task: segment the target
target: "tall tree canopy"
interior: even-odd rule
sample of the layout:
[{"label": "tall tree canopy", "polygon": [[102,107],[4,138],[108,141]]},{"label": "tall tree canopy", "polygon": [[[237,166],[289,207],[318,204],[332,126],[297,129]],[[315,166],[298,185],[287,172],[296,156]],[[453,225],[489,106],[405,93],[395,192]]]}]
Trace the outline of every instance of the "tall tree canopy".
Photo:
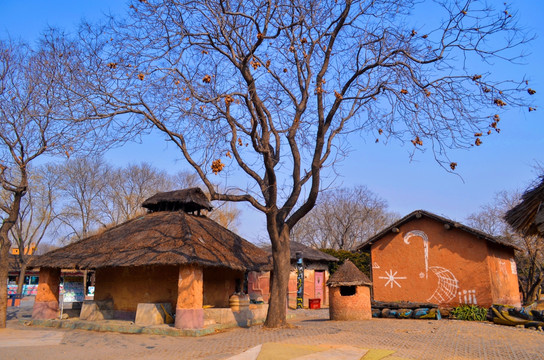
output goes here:
[{"label": "tall tree canopy", "polygon": [[[424,1],[424,10],[434,12],[426,24],[409,17],[412,11],[422,10],[419,1],[407,0],[286,1],[282,0],[200,0],[192,1],[140,0],[131,2],[128,16],[123,20],[114,18],[101,26],[85,24],[79,34],[86,50],[81,55],[86,68],[77,70],[86,79],[87,91],[79,95],[96,104],[92,117],[123,114],[128,127],[150,126],[161,132],[178,147],[205,184],[213,200],[247,202],[265,215],[273,253],[272,294],[266,326],[285,325],[285,304],[289,267],[289,232],[314,206],[322,184],[322,169],[332,165],[344,154],[345,134],[359,130],[373,139],[394,138],[411,142],[414,150],[431,148],[441,165],[454,170],[457,164],[448,158],[446,149],[481,145],[481,138],[497,132],[501,109],[522,104],[529,87],[522,80],[512,81],[481,66],[490,62],[516,59],[521,53],[516,48],[526,41],[516,26],[515,16],[506,5],[494,8],[480,1],[452,0]],[[221,179],[223,192],[214,186]]]}]

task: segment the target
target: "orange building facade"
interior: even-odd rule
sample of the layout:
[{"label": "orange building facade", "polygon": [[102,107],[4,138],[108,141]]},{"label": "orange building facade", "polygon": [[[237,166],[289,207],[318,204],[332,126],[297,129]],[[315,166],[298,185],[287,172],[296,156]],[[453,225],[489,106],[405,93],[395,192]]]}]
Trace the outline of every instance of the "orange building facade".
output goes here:
[{"label": "orange building facade", "polygon": [[516,265],[514,258],[515,247],[504,243],[484,233],[439,216],[418,209],[367,241],[360,249],[371,249],[373,296],[375,301],[393,302],[397,301],[426,302],[449,307],[464,304],[471,304],[488,307],[493,304],[505,304],[520,306],[520,298]]}]

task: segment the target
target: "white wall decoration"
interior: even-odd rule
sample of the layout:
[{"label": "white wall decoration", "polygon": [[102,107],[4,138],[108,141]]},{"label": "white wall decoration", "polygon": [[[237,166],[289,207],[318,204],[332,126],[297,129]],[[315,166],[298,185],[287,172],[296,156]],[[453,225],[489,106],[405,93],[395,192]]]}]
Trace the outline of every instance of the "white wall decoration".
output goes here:
[{"label": "white wall decoration", "polygon": [[515,260],[512,258],[510,258],[511,272],[516,275],[517,273],[517,268]]},{"label": "white wall decoration", "polygon": [[376,262],[374,262],[372,266],[373,269],[380,269],[380,267],[378,263]]},{"label": "white wall decoration", "polygon": [[421,237],[423,240],[424,251],[425,263],[425,278],[428,279],[428,272],[429,268],[428,263],[428,238],[425,232],[418,230],[414,230],[405,234],[404,238],[403,239],[405,244],[410,244],[410,238],[415,237]]},{"label": "white wall decoration", "polygon": [[407,277],[403,277],[397,276],[395,275],[399,272],[397,271],[396,270],[393,274],[393,270],[391,268],[388,273],[388,271],[385,272],[387,276],[378,278],[383,279],[389,280],[384,285],[386,288],[389,284],[390,285],[392,289],[394,285],[398,285],[400,289],[401,285],[395,280],[406,279],[407,279]]},{"label": "white wall decoration", "polygon": [[454,298],[457,292],[458,288],[458,281],[451,271],[445,268],[437,266],[429,267],[438,278],[438,286],[433,295],[426,301],[437,301],[438,303],[442,303],[447,302]]},{"label": "white wall decoration", "polygon": [[458,292],[459,298],[459,303],[477,305],[476,290],[472,289],[474,290],[466,290],[460,291]]}]

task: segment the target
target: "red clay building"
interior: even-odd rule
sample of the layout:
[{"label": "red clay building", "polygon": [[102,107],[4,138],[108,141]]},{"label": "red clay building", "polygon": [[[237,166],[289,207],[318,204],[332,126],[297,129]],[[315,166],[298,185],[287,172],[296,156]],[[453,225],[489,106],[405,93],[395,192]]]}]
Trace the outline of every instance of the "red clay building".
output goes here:
[{"label": "red clay building", "polygon": [[437,215],[418,209],[406,216],[362,244],[358,250],[371,250],[373,293],[374,301],[393,302],[397,301],[428,302],[444,306],[456,306],[462,304],[474,304],[487,307],[495,303],[520,306],[520,297],[514,252],[517,248],[494,237]]},{"label": "red clay building", "polygon": [[[329,263],[339,261],[336,257],[327,254],[316,249],[311,248],[295,241],[290,241],[290,247],[291,271],[290,271],[288,287],[288,306],[292,308],[296,308],[297,286],[296,254],[301,253],[304,264],[304,286],[303,307],[309,307],[309,299],[320,299],[320,306],[328,306],[328,302],[329,298],[325,284],[329,278]],[[260,298],[267,303],[270,296],[270,271],[264,272],[250,272],[248,276],[248,292],[252,300]],[[267,252],[271,253],[271,248],[267,248]]]}]

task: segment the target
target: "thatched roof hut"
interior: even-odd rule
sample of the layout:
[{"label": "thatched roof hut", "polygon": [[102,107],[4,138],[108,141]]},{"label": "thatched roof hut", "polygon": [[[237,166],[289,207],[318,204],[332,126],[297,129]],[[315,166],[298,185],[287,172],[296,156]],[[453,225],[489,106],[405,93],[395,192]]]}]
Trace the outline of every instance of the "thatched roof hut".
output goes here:
[{"label": "thatched roof hut", "polygon": [[239,270],[259,270],[268,265],[268,254],[264,251],[223,227],[207,217],[188,214],[182,211],[159,211],[144,215],[62,248],[46,253],[34,262],[34,266],[61,268],[94,269],[106,267],[157,265],[170,265],[193,264],[211,267],[223,267]]},{"label": "thatched roof hut", "polygon": [[[333,256],[316,249],[307,246],[301,243],[293,241],[290,241],[290,256],[291,262],[296,262],[297,258],[296,259],[297,253],[301,253],[302,257],[304,261],[319,262],[325,263],[332,262],[336,262],[339,260]],[[268,246],[264,249],[271,254],[271,246]]]},{"label": "thatched roof hut", "polygon": [[327,281],[327,285],[331,287],[348,286],[358,286],[365,285],[370,286],[372,284],[368,277],[362,272],[348,259],[347,259]]},{"label": "thatched roof hut", "polygon": [[142,204],[143,207],[148,209],[150,212],[163,211],[176,211],[181,210],[187,212],[192,212],[199,211],[203,209],[210,211],[213,208],[204,192],[198,187],[166,192],[160,192],[145,200]]},{"label": "thatched roof hut", "polygon": [[526,191],[522,196],[521,202],[506,213],[504,219],[517,231],[528,236],[535,235],[544,236],[544,176],[543,176],[539,185]]}]

